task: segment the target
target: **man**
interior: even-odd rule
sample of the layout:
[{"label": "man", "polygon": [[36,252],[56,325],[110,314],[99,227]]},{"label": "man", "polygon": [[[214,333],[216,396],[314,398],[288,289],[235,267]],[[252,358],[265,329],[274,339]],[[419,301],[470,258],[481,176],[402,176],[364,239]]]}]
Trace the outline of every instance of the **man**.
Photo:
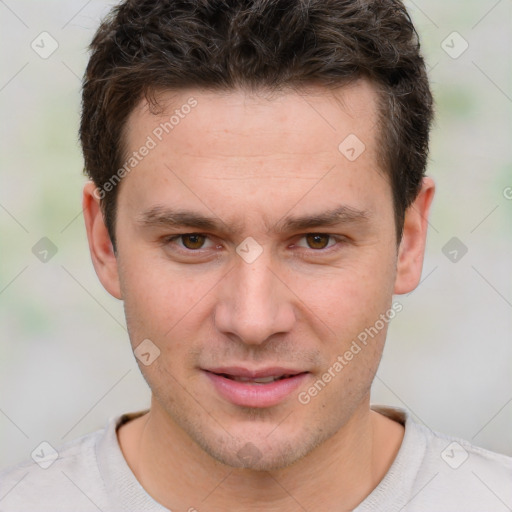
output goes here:
[{"label": "man", "polygon": [[115,8],[96,33],[84,82],[81,138],[89,181],[84,187],[83,206],[91,256],[99,279],[110,294],[124,302],[131,345],[152,392],[151,409],[111,419],[106,428],[61,446],[58,459],[44,471],[32,462],[4,471],[1,481],[2,510],[205,511],[389,511],[393,510],[496,511],[512,506],[512,459],[434,432],[413,422],[406,411],[370,405],[370,388],[382,354],[388,323],[401,308],[392,295],[411,292],[420,280],[434,182],[425,175],[432,100],[415,30],[402,4],[397,1],[151,1],[126,1]]}]

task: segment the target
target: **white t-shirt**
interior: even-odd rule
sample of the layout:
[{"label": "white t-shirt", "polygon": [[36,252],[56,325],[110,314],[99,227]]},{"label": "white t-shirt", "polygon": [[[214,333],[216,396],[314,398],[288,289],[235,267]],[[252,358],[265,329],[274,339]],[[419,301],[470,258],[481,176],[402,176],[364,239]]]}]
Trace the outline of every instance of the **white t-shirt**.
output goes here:
[{"label": "white t-shirt", "polygon": [[[373,409],[405,424],[404,440],[392,465],[380,484],[353,512],[504,512],[512,509],[512,458],[473,446],[469,442],[434,432],[414,421],[406,411],[390,407],[372,406]],[[33,459],[0,472],[0,512],[165,512],[169,510],[155,501],[138,482],[123,457],[116,434],[116,428],[121,424],[145,412],[141,411],[110,418],[104,428],[64,444],[54,453],[50,446],[43,446],[33,454]]]}]

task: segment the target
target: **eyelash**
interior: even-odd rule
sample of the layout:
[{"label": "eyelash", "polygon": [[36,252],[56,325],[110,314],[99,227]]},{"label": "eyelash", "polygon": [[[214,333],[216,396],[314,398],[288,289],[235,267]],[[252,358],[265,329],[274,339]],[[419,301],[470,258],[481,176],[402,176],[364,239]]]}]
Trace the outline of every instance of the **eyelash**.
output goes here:
[{"label": "eyelash", "polygon": [[[334,251],[339,250],[341,245],[347,242],[346,237],[334,235],[329,233],[311,232],[300,235],[299,241],[309,235],[320,235],[329,237],[329,242],[333,239],[336,243],[323,249],[315,249],[302,247],[298,248],[315,253],[322,254],[329,254]],[[205,237],[211,240],[207,234],[196,232],[192,232],[188,233],[184,233],[163,238],[163,245],[169,245],[182,237],[196,235]],[[178,251],[182,253],[190,255],[196,253],[200,255],[202,251],[209,250],[200,248],[195,250],[182,247],[179,247]]]}]

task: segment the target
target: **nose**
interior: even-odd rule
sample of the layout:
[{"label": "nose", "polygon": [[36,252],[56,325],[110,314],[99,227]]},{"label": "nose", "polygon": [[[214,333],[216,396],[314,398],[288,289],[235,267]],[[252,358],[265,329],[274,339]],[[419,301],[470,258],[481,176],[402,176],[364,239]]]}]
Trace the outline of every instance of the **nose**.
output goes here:
[{"label": "nose", "polygon": [[284,281],[272,267],[271,257],[266,255],[264,251],[254,262],[248,263],[241,258],[236,260],[234,269],[225,277],[226,281],[221,283],[219,299],[215,309],[215,323],[218,330],[224,334],[231,337],[235,336],[242,342],[249,345],[258,345],[262,344],[273,335],[286,333],[291,330],[296,319],[293,304],[294,293],[287,287]]}]

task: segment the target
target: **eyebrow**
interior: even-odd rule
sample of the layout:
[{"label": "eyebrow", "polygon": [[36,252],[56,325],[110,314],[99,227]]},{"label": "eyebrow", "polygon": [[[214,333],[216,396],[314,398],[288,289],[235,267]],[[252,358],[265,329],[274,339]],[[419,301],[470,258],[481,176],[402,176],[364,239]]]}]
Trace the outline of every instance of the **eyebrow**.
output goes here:
[{"label": "eyebrow", "polygon": [[[136,223],[143,227],[166,227],[170,228],[187,227],[200,230],[221,232],[230,231],[235,234],[239,234],[242,230],[243,225],[239,222],[229,227],[220,218],[213,216],[207,216],[193,211],[181,209],[174,209],[161,205],[156,205],[142,212],[136,219]],[[346,205],[341,205],[336,208],[317,213],[295,216],[287,216],[281,219],[267,230],[276,233],[280,233],[310,229],[320,227],[335,226],[343,224],[358,224],[367,223],[371,217],[371,210],[362,210]]]},{"label": "eyebrow", "polygon": [[294,217],[288,216],[279,221],[272,230],[279,233],[289,231],[295,231],[309,229],[319,227],[335,226],[343,224],[354,224],[363,223],[369,221],[371,217],[370,211],[357,209],[346,205],[341,205],[336,208],[322,212]]}]

